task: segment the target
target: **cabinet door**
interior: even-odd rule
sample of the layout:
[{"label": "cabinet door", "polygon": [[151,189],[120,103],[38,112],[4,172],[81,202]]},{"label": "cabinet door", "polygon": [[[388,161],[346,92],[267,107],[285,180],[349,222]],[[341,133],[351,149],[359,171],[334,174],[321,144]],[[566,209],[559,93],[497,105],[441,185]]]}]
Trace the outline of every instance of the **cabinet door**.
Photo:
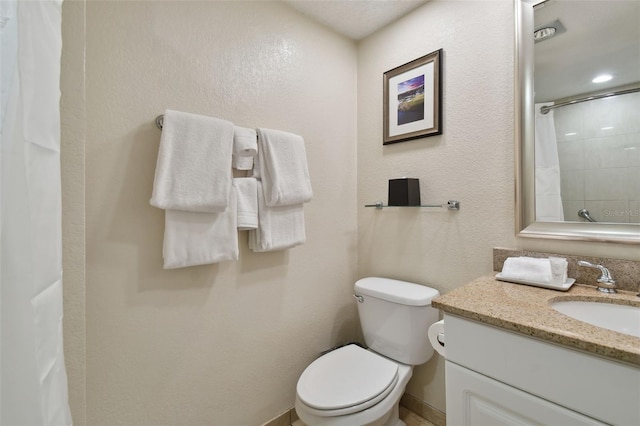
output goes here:
[{"label": "cabinet door", "polygon": [[446,361],[446,409],[447,425],[456,426],[493,426],[534,425],[561,425],[566,426],[603,425],[605,424],[507,385],[477,373],[451,362]]}]

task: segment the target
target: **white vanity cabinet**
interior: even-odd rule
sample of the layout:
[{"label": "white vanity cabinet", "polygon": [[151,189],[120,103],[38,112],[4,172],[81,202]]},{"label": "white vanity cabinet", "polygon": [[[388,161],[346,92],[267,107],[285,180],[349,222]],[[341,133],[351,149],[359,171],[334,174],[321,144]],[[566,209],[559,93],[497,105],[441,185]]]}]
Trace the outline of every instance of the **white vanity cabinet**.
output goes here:
[{"label": "white vanity cabinet", "polygon": [[560,425],[564,426],[609,424],[625,426],[640,425],[640,368],[620,363],[495,327],[445,313],[446,357],[446,406],[447,424],[451,426],[506,425]]}]

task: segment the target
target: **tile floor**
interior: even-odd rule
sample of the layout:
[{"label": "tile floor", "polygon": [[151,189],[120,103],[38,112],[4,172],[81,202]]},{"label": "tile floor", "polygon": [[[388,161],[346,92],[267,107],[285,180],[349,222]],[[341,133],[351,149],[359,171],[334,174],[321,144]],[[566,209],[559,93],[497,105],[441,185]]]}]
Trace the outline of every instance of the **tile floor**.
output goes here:
[{"label": "tile floor", "polygon": [[[433,423],[429,422],[423,418],[400,405],[400,418],[405,422],[407,426],[435,426]],[[307,426],[300,420],[296,420],[292,426]]]},{"label": "tile floor", "polygon": [[407,426],[436,426],[430,422],[418,415],[402,406],[400,406],[400,418],[405,422]]}]

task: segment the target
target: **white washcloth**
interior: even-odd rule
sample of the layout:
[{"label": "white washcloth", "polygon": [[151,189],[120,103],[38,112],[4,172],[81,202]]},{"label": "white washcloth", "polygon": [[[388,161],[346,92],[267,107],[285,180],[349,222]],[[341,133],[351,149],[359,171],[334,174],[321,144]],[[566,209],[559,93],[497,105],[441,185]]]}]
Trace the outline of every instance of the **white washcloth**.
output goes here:
[{"label": "white washcloth", "polygon": [[165,229],[163,250],[164,268],[169,269],[214,263],[231,260],[237,260],[239,252],[238,245],[236,205],[236,194],[232,188],[229,197],[229,204],[225,212],[213,213],[189,212],[174,210],[165,210]]},{"label": "white washcloth", "polygon": [[505,260],[501,273],[503,278],[540,283],[551,283],[552,277],[551,261],[547,258],[517,257],[510,257]]},{"label": "white washcloth", "polygon": [[232,176],[231,162],[234,130],[233,124],[227,121],[188,113],[167,110],[164,115],[163,127],[155,174],[153,193],[150,204],[158,208],[196,212],[220,212],[225,210],[228,202]]},{"label": "white washcloth", "polygon": [[252,170],[255,157],[257,153],[257,132],[253,129],[235,126],[233,143],[232,166],[239,170]]},{"label": "white washcloth", "polygon": [[258,181],[258,201],[259,223],[258,229],[249,231],[249,247],[252,251],[257,252],[276,251],[290,248],[299,245],[304,244],[306,240],[303,208],[303,204],[288,206],[278,206],[270,207],[265,204],[261,188],[262,183]]},{"label": "white washcloth", "polygon": [[266,129],[258,129],[258,147],[259,170],[262,180],[266,206],[283,206],[299,204],[310,201],[313,196],[308,168],[304,140],[301,136],[282,131]]},{"label": "white washcloth", "polygon": [[262,175],[260,171],[260,151],[259,151],[254,162],[252,171],[251,172],[250,177],[256,178],[257,179],[262,180]]},{"label": "white washcloth", "polygon": [[248,230],[258,228],[258,186],[256,178],[246,177],[244,178],[233,178],[233,184],[237,197],[237,226],[238,230]]}]

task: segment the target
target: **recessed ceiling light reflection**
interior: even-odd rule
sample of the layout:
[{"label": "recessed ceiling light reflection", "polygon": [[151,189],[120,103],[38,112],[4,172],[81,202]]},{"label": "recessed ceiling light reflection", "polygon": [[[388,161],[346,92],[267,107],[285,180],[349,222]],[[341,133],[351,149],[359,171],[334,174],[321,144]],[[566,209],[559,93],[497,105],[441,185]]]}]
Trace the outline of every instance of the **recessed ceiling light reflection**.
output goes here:
[{"label": "recessed ceiling light reflection", "polygon": [[614,128],[613,126],[609,126],[605,127],[602,127],[601,130],[610,130]]},{"label": "recessed ceiling light reflection", "polygon": [[591,81],[594,83],[601,83],[606,82],[612,79],[613,77],[609,74],[602,74],[597,76]]},{"label": "recessed ceiling light reflection", "polygon": [[569,132],[571,133],[566,133],[565,136],[573,136],[577,135],[577,132]]}]

